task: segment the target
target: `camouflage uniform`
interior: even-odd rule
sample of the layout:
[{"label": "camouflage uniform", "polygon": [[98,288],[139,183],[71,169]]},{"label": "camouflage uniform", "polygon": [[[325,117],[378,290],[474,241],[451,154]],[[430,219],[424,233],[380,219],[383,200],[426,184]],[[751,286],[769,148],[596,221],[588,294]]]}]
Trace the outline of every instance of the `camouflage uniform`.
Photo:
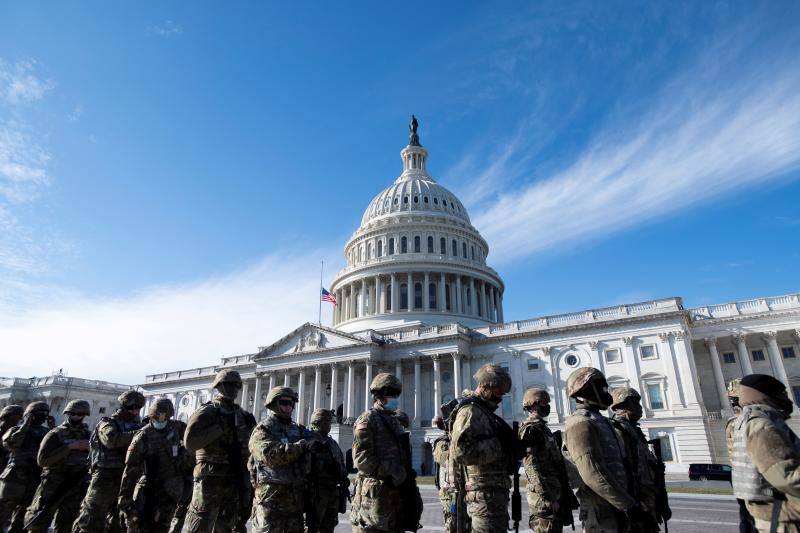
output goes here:
[{"label": "camouflage uniform", "polygon": [[[607,408],[613,400],[608,393],[604,376],[599,370],[587,367],[576,370],[567,379],[567,393],[578,401],[576,411],[566,421],[565,442],[569,457],[575,466],[580,478],[578,493],[580,504],[580,518],[583,524],[583,530],[588,533],[616,533],[629,531],[629,525],[625,512],[636,505],[636,501],[627,489],[627,476],[625,468],[624,444],[620,441],[609,420],[598,412],[602,408]],[[602,397],[603,401],[599,402],[597,397]]]},{"label": "camouflage uniform", "polygon": [[[29,533],[45,533],[53,521],[53,533],[67,533],[71,531],[82,499],[88,486],[88,451],[68,448],[70,444],[79,441],[88,441],[91,433],[85,423],[72,424],[68,418],[60,425],[49,431],[42,441],[38,454],[38,463],[43,469],[41,481],[34,496],[33,502],[28,509],[25,518],[25,526]],[[88,415],[90,406],[87,401],[75,400],[66,405],[65,413],[73,412]]]},{"label": "camouflage uniform", "polygon": [[226,533],[237,529],[240,514],[240,504],[245,485],[249,480],[247,469],[248,443],[253,428],[248,422],[251,418],[233,401],[241,388],[241,379],[237,371],[223,370],[216,375],[213,385],[220,393],[211,401],[205,403],[191,415],[185,432],[185,447],[196,455],[192,501],[188,513],[188,527],[191,532],[205,532]]},{"label": "camouflage uniform", "polygon": [[[728,453],[729,462],[732,466],[733,458],[734,434],[734,425],[736,421],[741,414],[742,410],[739,404],[739,389],[740,379],[735,379],[728,382],[727,393],[734,416],[727,419],[725,429],[726,445]],[[753,518],[747,509],[746,502],[740,498],[736,498],[739,509],[739,529],[740,533],[752,533],[756,531]]]},{"label": "camouflage uniform", "polygon": [[3,447],[9,452],[8,464],[0,476],[0,530],[10,522],[9,533],[18,533],[23,531],[25,511],[31,502],[41,477],[41,470],[36,459],[39,447],[48,429],[41,425],[49,413],[49,408],[45,402],[33,402],[26,407],[23,424],[5,431],[2,440]]},{"label": "camouflage uniform", "polygon": [[252,521],[253,531],[263,533],[302,533],[304,529],[303,516],[307,486],[306,481],[311,470],[310,457],[304,439],[308,434],[306,430],[287,417],[273,411],[274,403],[281,398],[289,398],[296,403],[298,397],[290,387],[275,387],[268,394],[266,401],[269,412],[253,431],[249,441],[249,448],[256,479]]},{"label": "camouflage uniform", "polygon": [[91,479],[89,487],[82,502],[79,515],[74,525],[74,533],[92,533],[105,531],[112,533],[120,531],[117,507],[117,498],[125,463],[125,455],[135,434],[142,426],[138,415],[132,416],[122,412],[129,407],[139,409],[143,408],[145,401],[144,396],[138,391],[129,390],[119,396],[118,400],[122,407],[110,417],[103,417],[97,424],[91,437]]},{"label": "camouflage uniform", "polygon": [[[440,503],[442,507],[444,529],[449,533],[455,533],[458,529],[456,521],[455,502],[456,493],[453,484],[453,479],[452,464],[450,461],[450,437],[446,432],[444,435],[436,439],[433,444],[433,457],[437,467],[437,471],[435,482],[438,492]],[[461,513],[462,523],[461,531],[467,531],[468,523],[466,513]]]},{"label": "camouflage uniform", "polygon": [[[186,515],[192,498],[193,482],[193,470],[195,466],[195,455],[184,448],[184,459],[182,463],[182,470],[183,488],[181,498],[175,510],[171,524],[169,529],[169,533],[182,533]],[[180,420],[174,420],[179,432],[184,436],[187,424]]]},{"label": "camouflage uniform", "polygon": [[530,513],[529,524],[534,533],[557,533],[562,531],[563,524],[554,508],[554,503],[567,506],[571,502],[560,502],[563,488],[562,484],[564,468],[564,460],[555,438],[548,426],[546,418],[542,418],[532,407],[543,398],[549,400],[549,393],[540,389],[530,389],[524,394],[523,407],[529,411],[529,416],[519,428],[519,437],[520,445],[525,453],[523,464],[527,480],[527,499]]},{"label": "camouflage uniform", "polygon": [[[394,411],[383,407],[377,401],[375,406],[358,417],[354,425],[354,440],[352,448],[354,467],[358,470],[351,510],[351,521],[354,533],[397,532],[403,531],[400,513],[402,509],[400,486],[405,481],[407,474],[405,454],[401,446],[401,439],[405,432],[395,416]],[[398,379],[388,374],[379,374],[373,381],[370,388],[373,392],[384,385],[383,380],[395,388],[398,396],[402,387]]]},{"label": "camouflage uniform", "polygon": [[778,531],[791,532],[800,531],[800,453],[800,440],[785,422],[793,408],[783,384],[771,376],[752,374],[742,378],[739,389],[742,412],[734,424],[733,465],[733,490],[736,497],[746,501],[747,508],[755,520],[755,527],[762,532],[770,531],[770,522],[774,499],[774,490],[778,490],[786,496],[780,508]]},{"label": "camouflage uniform", "polygon": [[[486,399],[477,391],[468,398],[462,401],[452,415],[450,461],[454,463],[453,470],[464,477],[456,482],[463,487],[467,511],[471,521],[472,530],[478,533],[501,533],[507,531],[509,520],[508,508],[511,483],[510,476],[516,468],[516,437],[506,422],[494,413],[499,404]],[[480,387],[499,388],[507,392],[511,389],[511,378],[503,368],[497,365],[485,365],[473,376]]]},{"label": "camouflage uniform", "polygon": [[[2,412],[0,412],[0,440],[3,436],[9,429],[15,427],[24,414],[24,409],[18,405],[10,405],[3,408]],[[8,450],[0,444],[0,473],[4,470],[8,461]]]},{"label": "camouflage uniform", "polygon": [[[349,484],[345,463],[344,456],[337,442],[325,433],[319,432],[319,423],[324,422],[330,423],[334,415],[333,411],[318,408],[312,415],[311,421],[314,443],[312,447],[312,456],[313,466],[312,473],[316,474],[316,478],[312,484],[313,490],[310,496],[312,502],[316,502],[316,515],[313,529],[321,533],[333,533],[339,521],[339,506],[341,491],[346,491]],[[306,520],[311,520],[307,515]]]},{"label": "camouflage uniform", "polygon": [[[149,414],[150,422],[136,433],[128,449],[125,461],[125,467],[121,482],[118,503],[121,514],[124,518],[128,533],[158,533],[168,531],[175,510],[181,499],[184,488],[183,471],[185,467],[186,455],[182,442],[184,425],[171,419],[174,413],[174,408],[170,399],[159,399],[151,406]],[[164,423],[164,427],[158,430],[154,424]]]}]

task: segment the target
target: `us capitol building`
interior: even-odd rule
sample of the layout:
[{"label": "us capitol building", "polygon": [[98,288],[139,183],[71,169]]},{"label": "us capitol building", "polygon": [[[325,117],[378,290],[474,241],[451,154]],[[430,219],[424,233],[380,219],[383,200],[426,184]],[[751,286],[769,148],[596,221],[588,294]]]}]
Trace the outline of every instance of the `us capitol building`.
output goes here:
[{"label": "us capitol building", "polygon": [[561,429],[574,406],[564,390],[567,377],[578,368],[592,365],[604,372],[611,387],[632,386],[642,393],[645,414],[640,424],[649,438],[659,438],[670,471],[685,472],[689,463],[728,462],[723,426],[730,413],[726,396],[726,382],[753,372],[772,374],[787,384],[794,398],[800,398],[800,295],[795,294],[686,309],[676,297],[518,320],[506,320],[503,308],[505,286],[499,274],[486,263],[490,246],[471,223],[466,209],[455,195],[435,181],[427,171],[428,151],[420,144],[414,120],[409,144],[401,152],[403,173],[368,204],[358,228],[345,246],[346,267],[335,275],[330,290],[336,297],[332,326],[305,323],[272,344],[249,354],[222,358],[216,365],[148,375],[140,386],[150,402],[163,395],[172,399],[182,420],[211,397],[211,379],[220,368],[237,369],[244,381],[240,404],[261,419],[266,391],[277,385],[291,385],[300,395],[295,417],[305,424],[314,408],[334,408],[341,417],[332,432],[345,450],[352,444],[352,421],[372,404],[368,387],[374,375],[385,370],[401,377],[404,387],[400,405],[410,416],[415,469],[432,473],[431,443],[441,433],[429,423],[441,405],[474,386],[472,375],[484,362],[495,362],[510,370],[514,386],[500,407],[504,418],[523,420],[522,395],[530,387],[545,387],[553,397],[550,427]]}]

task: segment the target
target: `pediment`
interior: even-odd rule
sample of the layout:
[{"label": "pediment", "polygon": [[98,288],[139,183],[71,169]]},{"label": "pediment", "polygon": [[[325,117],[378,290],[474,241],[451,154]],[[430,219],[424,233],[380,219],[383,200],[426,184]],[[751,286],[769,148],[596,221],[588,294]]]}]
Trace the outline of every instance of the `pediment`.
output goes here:
[{"label": "pediment", "polygon": [[372,344],[371,341],[354,335],[316,324],[306,323],[271,345],[263,348],[259,352],[257,359],[320,351]]}]

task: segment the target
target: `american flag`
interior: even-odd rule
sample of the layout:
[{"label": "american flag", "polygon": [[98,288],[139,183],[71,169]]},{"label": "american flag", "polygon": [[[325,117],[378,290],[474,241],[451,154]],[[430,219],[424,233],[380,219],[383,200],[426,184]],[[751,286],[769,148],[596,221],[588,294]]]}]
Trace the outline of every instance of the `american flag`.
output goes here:
[{"label": "american flag", "polygon": [[330,302],[335,305],[337,304],[336,298],[335,295],[329,292],[324,288],[322,288],[321,291],[321,301]]}]

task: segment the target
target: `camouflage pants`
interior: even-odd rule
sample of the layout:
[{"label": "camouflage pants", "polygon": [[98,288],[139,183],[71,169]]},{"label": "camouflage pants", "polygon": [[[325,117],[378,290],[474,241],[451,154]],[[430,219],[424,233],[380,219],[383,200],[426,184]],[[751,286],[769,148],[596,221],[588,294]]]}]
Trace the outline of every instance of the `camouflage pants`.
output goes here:
[{"label": "camouflage pants", "polygon": [[471,520],[472,532],[477,533],[507,533],[509,522],[508,506],[509,502],[509,491],[505,489],[486,489],[480,490],[467,491],[465,498],[467,510]]},{"label": "camouflage pants", "polygon": [[[315,519],[316,530],[320,533],[332,533],[338,524],[339,518],[339,489],[336,485],[332,487],[320,487],[313,499],[317,502],[316,509],[316,521]],[[307,521],[310,518],[306,517]]]},{"label": "camouflage pants", "polygon": [[182,532],[187,512],[192,499],[193,483],[193,477],[186,477],[184,480],[184,484],[182,496],[180,501],[176,507],[169,530],[169,533],[180,533]]},{"label": "camouflage pants", "polygon": [[241,491],[242,490],[239,500],[239,511],[234,530],[237,533],[247,533],[247,522],[250,520],[252,513],[254,498],[254,489],[251,483],[250,477],[248,472],[245,469],[242,473]]},{"label": "camouflage pants", "polygon": [[304,529],[303,515],[304,499],[305,494],[303,487],[282,486],[265,484],[256,486],[252,519],[252,533],[303,533]]},{"label": "camouflage pants", "polygon": [[90,484],[81,504],[79,514],[74,526],[74,533],[94,533],[98,532],[117,533],[121,530],[117,507],[117,501],[123,470],[114,468],[97,468],[92,471]]},{"label": "camouflage pants", "polygon": [[234,531],[239,515],[239,495],[236,489],[237,483],[233,476],[227,475],[218,476],[210,475],[203,475],[194,479],[192,497],[188,513],[188,528],[191,533],[229,533]]},{"label": "camouflage pants", "polygon": [[0,476],[0,530],[10,522],[8,533],[21,533],[25,530],[23,526],[26,509],[32,501],[37,487],[39,483],[41,474],[38,469],[13,466],[10,468],[6,468]]},{"label": "camouflage pants", "polygon": [[355,491],[351,508],[351,522],[353,526],[353,532],[371,533],[376,532],[397,532],[402,531],[402,527],[400,513],[402,509],[402,504],[399,490],[387,482],[374,478],[359,476],[356,481]]},{"label": "camouflage pants", "polygon": [[77,516],[81,501],[87,489],[88,481],[84,475],[77,483],[73,480],[82,474],[74,473],[45,473],[35,493],[33,501],[26,513],[25,520],[28,533],[46,533],[52,521],[52,533],[68,533],[72,531],[73,524]]},{"label": "camouflage pants", "polygon": [[533,533],[561,533],[563,528],[561,521],[555,514],[550,502],[540,497],[539,493],[533,492],[528,492],[527,497],[530,512],[529,525]]},{"label": "camouflage pants", "polygon": [[[447,533],[454,533],[458,531],[457,517],[453,509],[455,509],[454,501],[455,495],[451,493],[446,489],[439,489],[439,495],[440,503],[442,507],[443,520],[444,528]],[[460,532],[466,532],[470,530],[470,521],[464,508],[459,516],[461,523]]]},{"label": "camouflage pants", "polygon": [[158,490],[155,494],[155,503],[152,509],[145,509],[145,504],[141,493],[137,493],[134,498],[134,506],[129,516],[126,517],[127,533],[166,533],[169,531],[174,513],[178,503],[172,495],[162,490]]},{"label": "camouflage pants", "polygon": [[580,512],[580,519],[582,523],[582,528],[585,533],[623,533],[629,531],[629,527],[627,523],[621,522],[618,515],[613,508],[607,505],[602,505],[582,506]]}]

